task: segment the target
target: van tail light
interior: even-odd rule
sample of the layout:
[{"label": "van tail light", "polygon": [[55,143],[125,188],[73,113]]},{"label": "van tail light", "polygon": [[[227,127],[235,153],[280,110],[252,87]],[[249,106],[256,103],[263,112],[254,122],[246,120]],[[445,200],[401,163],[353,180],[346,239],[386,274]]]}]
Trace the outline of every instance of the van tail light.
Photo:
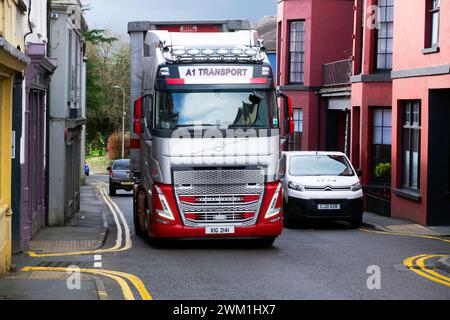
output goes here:
[{"label": "van tail light", "polygon": [[112,177],[113,175],[113,170],[111,170],[113,169],[109,170],[109,176]]}]

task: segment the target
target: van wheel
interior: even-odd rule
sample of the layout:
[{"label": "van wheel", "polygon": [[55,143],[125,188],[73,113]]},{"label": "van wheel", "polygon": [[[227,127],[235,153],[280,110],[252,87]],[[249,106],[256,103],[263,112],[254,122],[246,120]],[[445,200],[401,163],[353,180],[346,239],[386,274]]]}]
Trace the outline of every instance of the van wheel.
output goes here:
[{"label": "van wheel", "polygon": [[363,220],[363,215],[361,214],[349,220],[351,227],[356,229],[360,227],[361,227]]},{"label": "van wheel", "polygon": [[291,214],[291,210],[290,206],[283,201],[283,223],[284,227],[290,229],[295,227],[295,222]]}]

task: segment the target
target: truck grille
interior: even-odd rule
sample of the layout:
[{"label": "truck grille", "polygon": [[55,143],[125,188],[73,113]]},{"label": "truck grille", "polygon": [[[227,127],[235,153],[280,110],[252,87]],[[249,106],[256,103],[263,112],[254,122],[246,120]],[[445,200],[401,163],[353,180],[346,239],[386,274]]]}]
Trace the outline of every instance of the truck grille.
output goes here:
[{"label": "truck grille", "polygon": [[246,226],[256,224],[264,193],[264,178],[263,171],[257,170],[193,170],[189,171],[174,171],[175,196],[179,205],[180,214],[185,225],[190,226],[200,226],[226,223],[227,225]]}]

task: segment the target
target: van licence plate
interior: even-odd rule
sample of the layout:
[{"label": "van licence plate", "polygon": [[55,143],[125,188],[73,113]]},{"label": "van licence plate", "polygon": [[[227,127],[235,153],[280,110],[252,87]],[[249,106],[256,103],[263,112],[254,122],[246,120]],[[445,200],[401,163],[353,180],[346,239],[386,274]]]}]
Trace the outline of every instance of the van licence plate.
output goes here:
[{"label": "van licence plate", "polygon": [[235,232],[235,227],[233,226],[219,226],[215,227],[207,227],[206,226],[205,231],[207,235],[216,234],[234,234]]},{"label": "van licence plate", "polygon": [[318,206],[318,210],[340,210],[341,208],[342,207],[338,204],[319,204]]}]

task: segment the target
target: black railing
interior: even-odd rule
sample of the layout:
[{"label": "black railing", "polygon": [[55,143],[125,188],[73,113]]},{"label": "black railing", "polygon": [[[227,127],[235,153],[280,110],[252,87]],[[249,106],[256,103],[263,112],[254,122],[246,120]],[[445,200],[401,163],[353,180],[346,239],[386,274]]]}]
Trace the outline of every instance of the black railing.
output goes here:
[{"label": "black railing", "polygon": [[384,216],[391,217],[391,187],[388,185],[371,185],[364,187],[365,210],[371,212]]},{"label": "black railing", "polygon": [[324,74],[324,86],[341,86],[350,84],[350,78],[352,71],[352,59],[343,60],[332,62],[333,63],[324,64],[323,70]]}]

